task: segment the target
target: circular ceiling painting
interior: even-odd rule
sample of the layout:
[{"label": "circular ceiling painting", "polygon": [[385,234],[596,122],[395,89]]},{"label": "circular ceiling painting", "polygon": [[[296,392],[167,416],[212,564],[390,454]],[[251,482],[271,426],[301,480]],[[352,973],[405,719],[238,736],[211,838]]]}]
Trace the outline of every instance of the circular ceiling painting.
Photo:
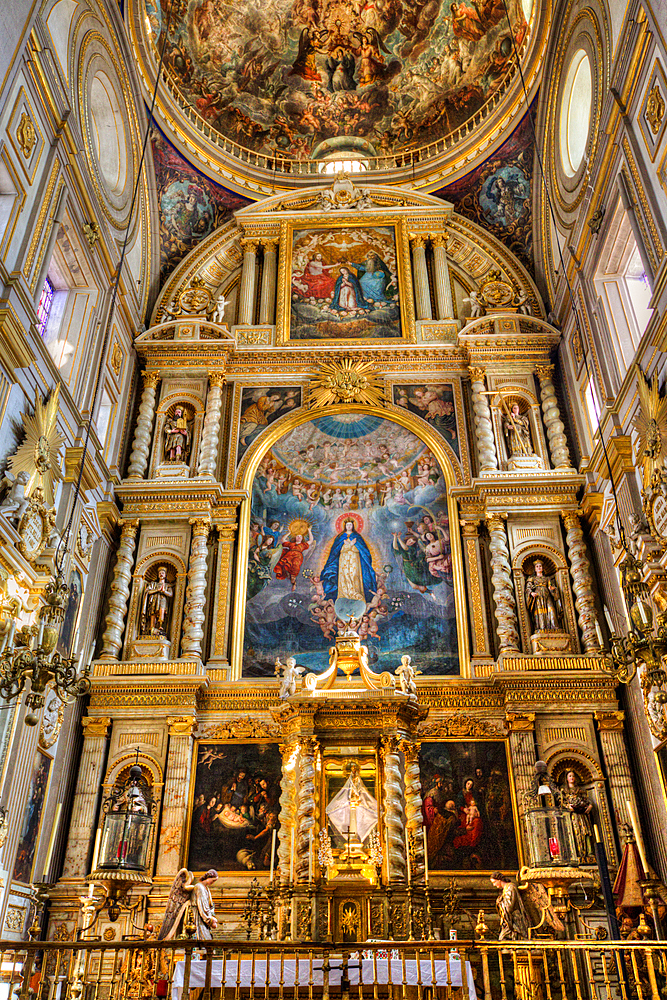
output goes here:
[{"label": "circular ceiling painting", "polygon": [[504,0],[180,0],[173,0],[169,18],[158,0],[143,0],[155,60],[166,38],[164,65],[172,87],[210,128],[241,146],[266,154],[305,160],[354,141],[371,155],[391,155],[400,150],[421,148],[454,133],[474,117],[477,125],[499,99],[516,67],[515,50],[523,50],[528,29],[526,1],[507,0],[508,20]]}]

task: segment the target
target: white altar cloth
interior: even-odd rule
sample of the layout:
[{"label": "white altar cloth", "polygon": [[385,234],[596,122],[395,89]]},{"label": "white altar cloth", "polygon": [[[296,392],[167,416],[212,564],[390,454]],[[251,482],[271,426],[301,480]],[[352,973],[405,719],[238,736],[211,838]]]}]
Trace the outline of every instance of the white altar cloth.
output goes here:
[{"label": "white altar cloth", "polygon": [[[257,958],[254,965],[250,959],[241,959],[240,988],[264,988],[267,980],[267,959]],[[294,959],[283,961],[281,974],[281,959],[271,959],[268,963],[268,986],[277,988],[282,980],[285,987],[294,987],[296,975],[296,963]],[[441,959],[434,961],[435,985],[462,987],[461,960],[451,957],[449,963],[449,975],[446,961]],[[403,964],[400,959],[389,962],[386,958],[377,958],[377,983],[400,985],[403,980]],[[193,960],[190,968],[189,989],[206,986],[206,960]],[[181,1000],[184,983],[185,961],[179,961],[175,966],[172,984],[172,1000]],[[238,959],[228,959],[225,965],[225,987],[237,987],[238,971]],[[222,987],[223,959],[214,959],[211,964],[211,988]],[[405,980],[407,985],[418,986],[418,976],[417,961],[405,959]],[[298,971],[299,987],[308,987],[310,975],[310,963],[308,959],[300,959]],[[433,985],[431,959],[422,959],[420,963],[421,969],[421,983],[424,987]],[[362,959],[362,983],[371,986],[374,981],[373,959]],[[334,957],[329,973],[329,986],[341,986],[341,971],[339,961]],[[323,986],[322,956],[313,959],[313,986]],[[348,970],[350,986],[359,985],[359,960],[349,959]],[[466,962],[467,981],[470,1000],[478,1000],[470,963]],[[389,964],[391,968],[391,981],[389,977]]]}]

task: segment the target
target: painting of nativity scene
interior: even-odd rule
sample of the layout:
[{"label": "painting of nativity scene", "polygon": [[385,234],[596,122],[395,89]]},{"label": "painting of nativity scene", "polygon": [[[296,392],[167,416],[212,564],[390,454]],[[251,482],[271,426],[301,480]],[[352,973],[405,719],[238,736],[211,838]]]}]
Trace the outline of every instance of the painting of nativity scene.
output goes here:
[{"label": "painting of nativity scene", "polygon": [[328,648],[352,616],[358,621],[357,630],[368,649],[370,665],[376,670],[395,670],[407,652],[425,674],[459,673],[458,648],[446,484],[436,457],[416,435],[391,421],[376,416],[353,413],[319,418],[300,425],[280,439],[262,459],[254,479],[247,574],[244,661],[245,676],[273,676],[275,659],[289,651],[306,669],[318,672],[328,667]]},{"label": "painting of nativity scene", "polygon": [[426,830],[429,869],[435,871],[496,870],[516,870],[519,866],[505,741],[453,742],[435,742],[423,741],[420,748],[420,770],[423,793],[423,817]]},{"label": "painting of nativity scene", "polygon": [[393,227],[369,227],[294,231],[291,288],[291,316],[290,339],[379,338],[393,338],[401,336],[401,329],[395,236]]},{"label": "painting of nativity scene", "polygon": [[198,744],[198,750],[191,811],[188,867],[194,871],[205,871],[212,868],[222,872],[270,870],[273,833],[279,829],[279,802],[282,759],[277,744],[203,742]]}]

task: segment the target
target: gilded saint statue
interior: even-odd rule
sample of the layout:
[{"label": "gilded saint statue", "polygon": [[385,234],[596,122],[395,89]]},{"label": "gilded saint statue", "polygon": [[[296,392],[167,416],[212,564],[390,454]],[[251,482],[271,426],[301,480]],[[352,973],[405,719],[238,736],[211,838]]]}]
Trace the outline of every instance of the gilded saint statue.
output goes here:
[{"label": "gilded saint statue", "polygon": [[172,601],[173,601],[173,588],[167,577],[167,567],[162,565],[158,567],[156,580],[148,582],[145,589],[141,616],[140,631],[141,636],[167,635]]},{"label": "gilded saint statue", "polygon": [[165,462],[184,464],[188,462],[191,446],[191,421],[188,420],[185,408],[177,405],[174,410],[173,416],[168,416],[164,425],[165,442],[164,447],[164,458]]},{"label": "gilded saint statue", "polygon": [[527,414],[522,414],[518,403],[514,402],[510,409],[505,411],[503,415],[502,427],[507,444],[508,452],[510,457],[529,457],[534,455],[531,439],[529,418]]},{"label": "gilded saint statue", "polygon": [[525,600],[531,619],[533,631],[558,631],[562,630],[563,608],[560,591],[553,577],[544,574],[544,566],[541,560],[535,560],[532,574],[527,578],[525,586]]},{"label": "gilded saint statue", "polygon": [[328,818],[337,833],[346,840],[348,844],[359,846],[365,842],[378,822],[378,803],[365,786],[361,777],[359,764],[355,762],[351,765],[349,777],[343,786],[327,805],[326,812]]},{"label": "gilded saint statue", "polygon": [[493,886],[500,891],[496,901],[496,908],[500,921],[500,927],[499,940],[525,940],[528,936],[528,923],[522,900],[516,885],[500,872],[496,871],[491,875],[490,880]]},{"label": "gilded saint statue", "polygon": [[565,781],[561,788],[561,797],[562,807],[571,814],[576,847],[580,862],[585,862],[590,858],[594,857],[593,824],[594,808],[593,803],[589,801],[585,790],[581,785],[577,774],[572,770],[568,770],[565,776]]}]

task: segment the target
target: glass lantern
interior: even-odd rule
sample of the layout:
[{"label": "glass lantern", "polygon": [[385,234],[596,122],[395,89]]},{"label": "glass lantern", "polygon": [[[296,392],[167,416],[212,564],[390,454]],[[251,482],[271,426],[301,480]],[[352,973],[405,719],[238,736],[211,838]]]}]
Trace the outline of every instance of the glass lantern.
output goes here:
[{"label": "glass lantern", "polygon": [[571,815],[562,809],[544,804],[528,809],[525,814],[530,862],[528,866],[532,869],[559,866],[577,866],[579,859],[577,854]]},{"label": "glass lantern", "polygon": [[136,762],[131,768],[127,783],[122,786],[114,788],[108,801],[104,820],[98,864],[98,869],[110,871],[114,870],[145,871],[153,819],[151,814],[152,808],[152,797],[150,787],[144,777],[140,766]]}]

